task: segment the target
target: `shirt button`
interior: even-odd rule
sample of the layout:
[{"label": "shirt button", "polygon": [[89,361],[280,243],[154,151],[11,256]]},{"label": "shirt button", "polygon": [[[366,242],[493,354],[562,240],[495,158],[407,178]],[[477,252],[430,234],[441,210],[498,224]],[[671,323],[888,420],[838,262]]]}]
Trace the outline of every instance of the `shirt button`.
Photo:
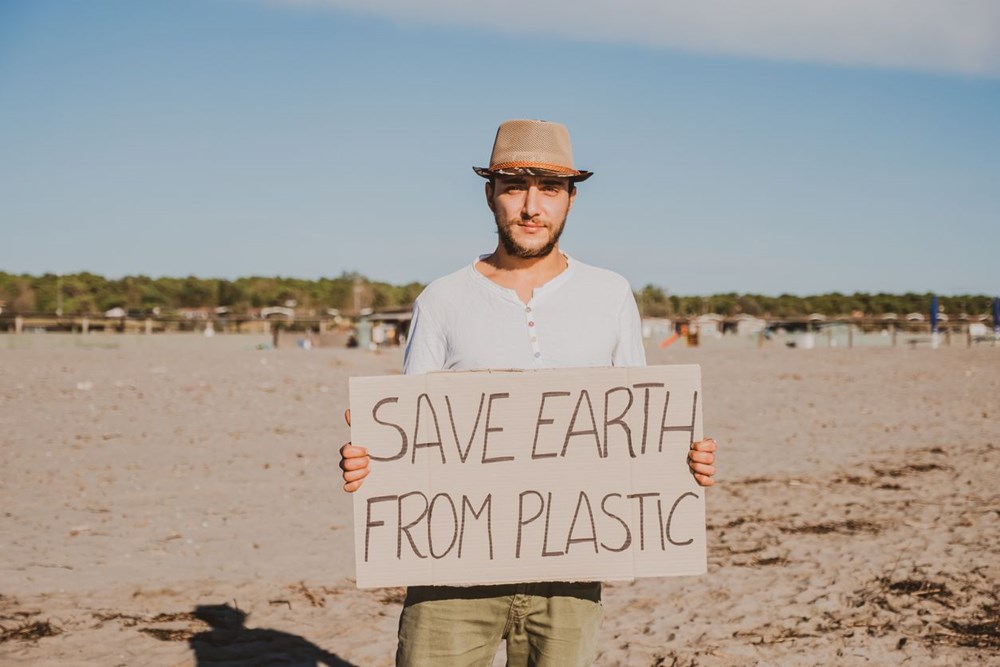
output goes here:
[{"label": "shirt button", "polygon": [[534,352],[534,357],[536,358],[540,358],[541,355],[540,352],[536,352],[535,354]]},{"label": "shirt button", "polygon": [[536,324],[532,321],[529,321],[528,324],[529,327],[534,327],[535,325]]},{"label": "shirt button", "polygon": [[526,307],[525,310],[526,313],[531,313],[532,311],[531,307]]}]

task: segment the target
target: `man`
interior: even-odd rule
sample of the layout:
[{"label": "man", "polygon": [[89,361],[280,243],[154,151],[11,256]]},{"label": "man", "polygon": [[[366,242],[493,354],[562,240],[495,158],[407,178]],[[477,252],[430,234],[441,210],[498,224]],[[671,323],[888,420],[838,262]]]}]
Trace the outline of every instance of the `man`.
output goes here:
[{"label": "man", "polygon": [[[576,196],[576,185],[593,175],[574,168],[569,134],[564,125],[535,120],[510,120],[499,126],[488,168],[473,168],[484,179],[486,201],[495,218],[499,241],[496,249],[463,269],[432,282],[417,299],[404,358],[404,373],[417,374],[445,370],[621,366],[645,366],[639,315],[629,283],[618,274],[584,264],[559,251],[559,240]],[[600,583],[563,582],[471,587],[410,587],[400,621],[397,665],[489,665],[501,640],[506,639],[508,665],[587,665],[593,661],[601,616]],[[348,443],[341,450],[345,491],[355,492],[369,472],[367,450]],[[693,444],[688,463],[699,485],[713,484],[715,441],[708,439]]]}]

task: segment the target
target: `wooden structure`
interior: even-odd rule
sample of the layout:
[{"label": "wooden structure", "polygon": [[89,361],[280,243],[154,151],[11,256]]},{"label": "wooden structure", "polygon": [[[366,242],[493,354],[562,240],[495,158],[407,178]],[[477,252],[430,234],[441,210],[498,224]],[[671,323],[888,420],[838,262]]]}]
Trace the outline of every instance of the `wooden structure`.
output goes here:
[{"label": "wooden structure", "polygon": [[[153,334],[177,332],[203,332],[209,328],[216,334],[245,334],[272,335],[276,329],[291,332],[311,332],[321,335],[351,329],[359,319],[392,324],[400,331],[405,333],[412,315],[411,310],[406,308],[367,313],[358,318],[344,317],[335,311],[325,312],[300,313],[288,308],[273,308],[250,314],[239,314],[212,311],[154,315],[126,315],[119,317],[109,317],[105,314],[58,315],[54,313],[15,313],[7,309],[0,311],[0,333],[59,332],[88,334],[99,332],[141,334]],[[877,317],[828,317],[817,314],[797,317],[774,318],[762,317],[764,325],[757,334],[763,339],[774,333],[826,333],[829,338],[834,328],[847,327],[848,346],[852,346],[854,333],[879,333],[884,331],[892,337],[892,345],[896,346],[901,333],[908,343],[916,337],[930,337],[930,322],[917,319],[900,319],[893,313]],[[939,321],[938,327],[943,345],[950,345],[953,336],[964,337],[969,345],[986,337],[977,334],[975,325],[981,322],[980,316]],[[746,315],[741,314],[727,317],[716,316],[717,331],[724,336],[743,333]],[[676,317],[671,320],[675,332],[697,330],[700,317]]]}]

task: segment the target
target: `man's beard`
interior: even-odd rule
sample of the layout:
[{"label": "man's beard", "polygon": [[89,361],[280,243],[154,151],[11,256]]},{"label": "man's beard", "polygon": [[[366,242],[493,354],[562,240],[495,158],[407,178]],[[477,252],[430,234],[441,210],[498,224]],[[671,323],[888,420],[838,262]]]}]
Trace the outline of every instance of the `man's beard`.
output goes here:
[{"label": "man's beard", "polygon": [[546,244],[537,248],[530,248],[519,245],[509,230],[521,221],[515,221],[505,224],[497,213],[495,217],[499,239],[506,253],[511,256],[523,259],[530,259],[546,257],[554,250],[565,227],[565,218]]}]

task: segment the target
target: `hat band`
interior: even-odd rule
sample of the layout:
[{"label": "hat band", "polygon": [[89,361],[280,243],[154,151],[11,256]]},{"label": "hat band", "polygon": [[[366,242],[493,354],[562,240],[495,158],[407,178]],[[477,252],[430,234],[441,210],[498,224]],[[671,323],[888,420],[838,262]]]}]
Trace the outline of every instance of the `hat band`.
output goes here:
[{"label": "hat band", "polygon": [[507,169],[525,168],[538,169],[566,174],[577,175],[581,174],[577,170],[560,165],[549,163],[529,161],[514,161],[495,164],[490,166],[490,171],[501,171]]}]

